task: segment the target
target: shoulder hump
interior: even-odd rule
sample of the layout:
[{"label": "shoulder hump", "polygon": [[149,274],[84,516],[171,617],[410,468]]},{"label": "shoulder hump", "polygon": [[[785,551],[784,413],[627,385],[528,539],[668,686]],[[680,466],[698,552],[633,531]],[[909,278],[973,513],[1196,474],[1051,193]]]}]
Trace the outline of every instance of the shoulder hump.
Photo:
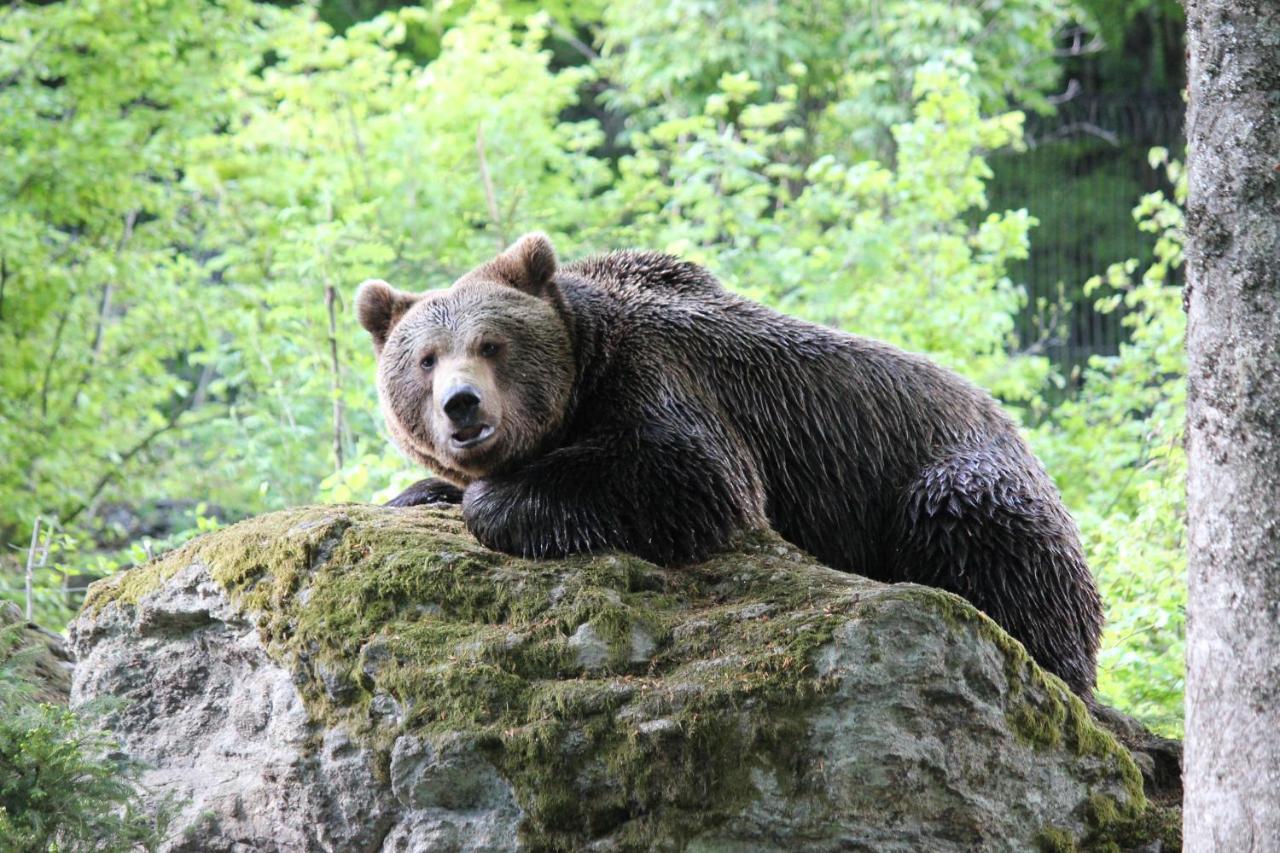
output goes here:
[{"label": "shoulder hump", "polygon": [[569,265],[568,270],[600,284],[651,290],[660,290],[681,294],[711,294],[723,292],[722,284],[706,269],[694,263],[661,252],[638,250],[623,250],[586,258]]}]

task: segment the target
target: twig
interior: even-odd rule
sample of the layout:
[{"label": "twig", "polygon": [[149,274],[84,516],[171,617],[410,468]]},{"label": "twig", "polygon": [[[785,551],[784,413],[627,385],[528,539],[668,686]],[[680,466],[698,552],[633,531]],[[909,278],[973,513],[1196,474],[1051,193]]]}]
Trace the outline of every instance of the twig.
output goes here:
[{"label": "twig", "polygon": [[[54,529],[53,525],[45,525],[46,530],[43,544],[40,544],[40,534],[42,522],[42,517],[37,514],[33,527],[32,538],[28,551],[25,575],[25,610],[27,622],[33,622],[34,575],[36,570],[42,570],[47,566],[53,541]],[[33,565],[36,551],[40,551],[40,559],[38,565]]]},{"label": "twig", "polygon": [[[63,591],[66,594],[86,592],[91,587],[87,586],[64,586]],[[0,593],[11,592],[21,592],[23,587],[15,586],[9,586],[5,584],[0,584]]]},{"label": "twig", "polygon": [[206,361],[198,378],[195,391],[192,396],[192,404],[189,409],[195,410],[201,407],[205,404],[209,384],[213,376],[214,370],[212,361]]},{"label": "twig", "polygon": [[325,302],[328,314],[331,376],[331,391],[333,399],[333,444],[336,466],[336,471],[341,471],[344,466],[344,458],[342,442],[343,422],[343,408],[341,396],[341,384],[336,325],[336,289],[331,285],[325,285]]},{"label": "twig", "polygon": [[1151,437],[1149,433],[1145,438],[1137,460],[1130,468],[1124,481],[1114,495],[1101,514],[1101,518],[1107,518],[1118,504],[1133,483],[1139,470],[1149,461],[1148,456],[1151,446]]},{"label": "twig", "polygon": [[497,203],[494,187],[487,164],[486,152],[482,125],[478,125],[476,145],[479,163],[479,168],[491,220],[498,233],[498,251],[500,252],[508,245],[509,241]]},{"label": "twig", "polygon": [[568,28],[558,22],[554,22],[552,28],[552,32],[562,39],[576,50],[583,56],[590,61],[594,62],[600,59],[600,55],[586,43],[581,40]]},{"label": "twig", "polygon": [[104,337],[105,320],[110,312],[114,286],[109,280],[103,286],[98,315],[91,347],[91,367],[95,365],[100,356]]},{"label": "twig", "polygon": [[365,193],[369,192],[372,183],[369,170],[367,152],[359,130],[358,123],[350,100],[345,100],[345,105],[352,136],[355,146],[364,182]]},{"label": "twig", "polygon": [[1068,124],[1058,129],[1054,135],[1056,137],[1066,137],[1077,131],[1098,137],[1114,147],[1120,145],[1118,135],[1114,132],[1087,121],[1081,121]]},{"label": "twig", "polygon": [[33,573],[36,547],[39,540],[39,533],[41,522],[41,518],[38,514],[34,521],[31,541],[28,551],[25,575],[25,614],[28,622],[32,621],[33,611],[32,601],[33,593]]},{"label": "twig", "polygon": [[[0,89],[7,88],[17,82],[25,72],[29,71],[34,65],[33,60],[37,52],[50,35],[54,28],[49,28],[36,39],[27,55],[21,60],[13,63],[15,70],[5,79],[0,82]],[[7,10],[6,17],[16,9],[16,5],[11,5]]]},{"label": "twig", "polygon": [[[78,405],[82,392],[95,373],[95,369],[100,358],[105,339],[105,328],[110,311],[115,284],[109,280],[103,284],[102,292],[91,349],[89,362],[76,383],[75,389],[70,397],[69,409],[73,409]],[[126,213],[122,234],[116,245],[114,254],[118,259],[132,237],[138,213],[137,209]]]},{"label": "twig", "polygon": [[121,474],[127,463],[144,450],[159,436],[178,428],[187,428],[216,420],[222,413],[203,419],[179,424],[180,418],[190,409],[190,396],[187,403],[171,416],[167,423],[151,431],[130,449],[121,454],[115,466],[100,477],[85,500],[60,520],[64,526],[75,519],[89,507],[109,484]]},{"label": "twig", "polygon": [[71,312],[70,303],[61,314],[55,333],[53,346],[43,372],[40,396],[40,410],[42,418],[47,416],[49,387],[52,372],[56,363],[61,347],[65,326]]},{"label": "twig", "polygon": [[516,213],[523,196],[524,191],[522,187],[517,187],[511,194],[511,199],[509,204],[503,221],[508,222],[514,221]]},{"label": "twig", "polygon": [[7,261],[7,257],[0,257],[0,322],[3,322],[3,311],[5,288],[8,276]]},{"label": "twig", "polygon": [[1072,100],[1083,91],[1078,79],[1072,78],[1069,82],[1064,92],[1060,94],[1047,96],[1046,100],[1051,104],[1057,106]]},{"label": "twig", "polygon": [[[1101,52],[1106,46],[1100,35],[1087,33],[1086,28],[1077,26],[1066,34],[1071,36],[1072,41],[1070,47],[1054,49],[1054,57],[1066,57],[1088,55]],[[1090,39],[1087,43],[1082,38],[1086,35],[1090,35]]]}]

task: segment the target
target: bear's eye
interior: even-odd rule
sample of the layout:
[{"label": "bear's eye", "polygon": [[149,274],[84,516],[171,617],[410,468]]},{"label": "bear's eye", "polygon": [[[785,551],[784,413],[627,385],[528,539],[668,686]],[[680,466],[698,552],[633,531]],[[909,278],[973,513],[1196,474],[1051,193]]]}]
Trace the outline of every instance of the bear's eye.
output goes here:
[{"label": "bear's eye", "polygon": [[433,353],[427,355],[421,360],[420,365],[424,370],[430,370],[436,365],[436,355]]},{"label": "bear's eye", "polygon": [[501,349],[501,345],[494,342],[486,342],[481,345],[479,352],[482,357],[491,358],[497,356]]}]

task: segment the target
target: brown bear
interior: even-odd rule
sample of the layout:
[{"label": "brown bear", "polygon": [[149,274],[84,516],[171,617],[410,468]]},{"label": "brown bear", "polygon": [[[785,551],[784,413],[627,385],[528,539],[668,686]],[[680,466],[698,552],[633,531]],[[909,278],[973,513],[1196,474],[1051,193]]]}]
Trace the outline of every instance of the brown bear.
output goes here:
[{"label": "brown bear", "polygon": [[766,525],[829,565],[887,582],[911,581],[956,592],[987,613],[1081,696],[1091,697],[1101,622],[1101,604],[1072,521],[1052,481],[992,397],[941,366],[890,345],[791,318],[729,292],[706,269],[661,253],[623,250],[560,267],[548,238],[531,233],[445,290],[411,295],[374,280],[360,286],[358,315],[378,353],[378,392],[389,430],[403,451],[444,479],[424,479],[390,502],[394,506],[460,500],[466,524],[482,544],[504,552],[539,558],[616,548],[668,565],[698,560],[723,547],[738,530]]}]

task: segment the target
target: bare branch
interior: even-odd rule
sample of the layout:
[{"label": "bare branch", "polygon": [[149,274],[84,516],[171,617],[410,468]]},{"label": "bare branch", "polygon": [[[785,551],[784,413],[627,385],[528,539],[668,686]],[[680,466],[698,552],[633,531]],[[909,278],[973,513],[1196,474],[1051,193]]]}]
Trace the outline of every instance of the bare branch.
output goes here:
[{"label": "bare branch", "polygon": [[372,186],[371,176],[369,171],[368,158],[364,142],[360,134],[358,122],[351,102],[347,99],[344,103],[350,127],[351,134],[354,142],[358,160],[364,182],[364,189],[367,194]]},{"label": "bare branch", "polygon": [[1046,140],[1066,138],[1078,133],[1086,134],[1098,137],[1113,146],[1118,146],[1120,142],[1118,135],[1114,132],[1087,121],[1080,121],[1062,125],[1039,140],[1028,138],[1027,143],[1030,148]]},{"label": "bare branch", "polygon": [[[1101,36],[1096,34],[1090,34],[1084,27],[1076,26],[1064,35],[1071,35],[1071,44],[1067,47],[1054,50],[1054,57],[1065,57],[1089,55],[1101,52],[1105,47],[1105,43]],[[1083,39],[1087,35],[1091,36],[1087,42]]]},{"label": "bare branch", "polygon": [[1066,90],[1060,94],[1047,96],[1048,102],[1056,106],[1071,101],[1081,93],[1082,87],[1077,79],[1073,78],[1068,82]]},{"label": "bare branch", "polygon": [[209,384],[214,374],[214,367],[212,361],[206,361],[197,382],[196,388],[192,396],[192,404],[190,408],[194,410],[201,407],[205,404]]},{"label": "bare branch", "polygon": [[84,512],[98,497],[107,486],[122,474],[128,463],[139,454],[146,450],[157,438],[169,432],[210,422],[221,416],[220,412],[207,418],[180,423],[182,416],[189,411],[194,400],[193,395],[188,397],[182,406],[172,414],[165,424],[152,430],[141,438],[137,443],[121,454],[117,463],[101,476],[90,491],[88,497],[60,520],[64,527]]},{"label": "bare branch", "polygon": [[600,54],[580,39],[568,28],[555,21],[552,26],[552,32],[576,50],[585,58],[593,62],[600,59]]},{"label": "bare branch", "polygon": [[486,153],[483,129],[482,125],[478,124],[476,146],[481,177],[491,220],[498,234],[498,251],[501,252],[510,242],[505,226],[498,207],[494,187],[488,167]]},{"label": "bare branch", "polygon": [[33,613],[32,601],[33,595],[33,580],[35,557],[38,542],[41,523],[41,517],[37,514],[33,526],[31,542],[28,551],[25,569],[25,617],[28,622],[32,621]]},{"label": "bare branch", "polygon": [[342,439],[344,416],[341,394],[342,389],[340,371],[336,325],[336,289],[331,285],[325,285],[325,302],[328,314],[331,379],[331,390],[333,401],[333,444],[336,467],[334,471],[340,471],[344,466],[344,457]]},{"label": "bare branch", "polygon": [[53,345],[42,375],[40,398],[40,411],[42,417],[47,417],[49,388],[52,372],[57,361],[61,346],[65,327],[71,312],[71,305],[69,301],[60,316],[55,332]]},{"label": "bare branch", "polygon": [[[106,323],[110,313],[115,282],[107,281],[103,286],[92,344],[90,350],[90,359],[77,382],[74,391],[70,397],[70,408],[74,409],[78,403],[83,390],[93,376],[94,370],[100,358],[105,336]],[[137,209],[126,213],[123,232],[115,248],[115,257],[119,257],[131,239],[138,214]]]}]

